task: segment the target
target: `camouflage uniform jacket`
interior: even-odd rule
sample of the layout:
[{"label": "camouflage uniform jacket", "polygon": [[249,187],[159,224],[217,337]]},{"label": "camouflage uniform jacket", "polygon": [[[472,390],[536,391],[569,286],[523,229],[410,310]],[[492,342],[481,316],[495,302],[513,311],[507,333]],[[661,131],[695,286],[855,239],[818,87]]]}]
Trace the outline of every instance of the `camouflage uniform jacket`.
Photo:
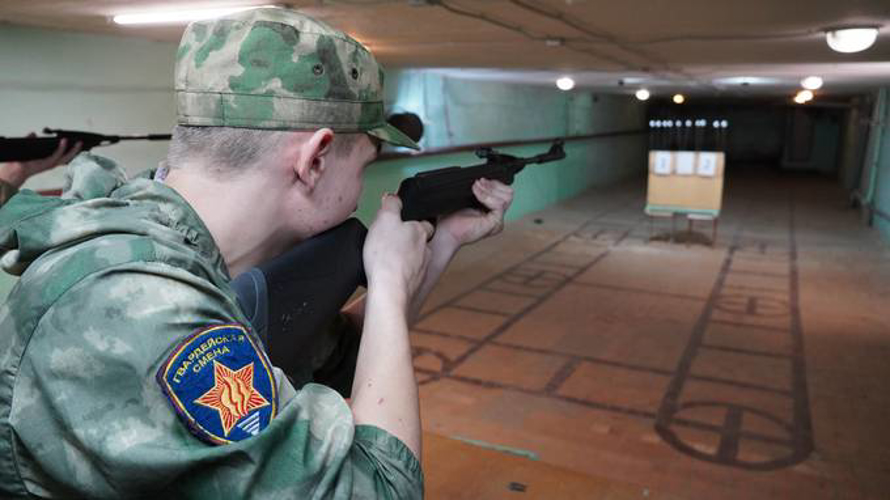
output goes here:
[{"label": "camouflage uniform jacket", "polygon": [[[262,429],[243,439],[215,446],[199,439],[163,391],[157,373],[189,337],[212,325],[248,325],[228,284],[227,269],[208,230],[184,199],[165,185],[144,178],[127,182],[121,170],[108,160],[83,153],[68,170],[69,185],[61,198],[46,198],[25,190],[10,199],[0,210],[0,263],[6,271],[22,276],[0,311],[0,496],[120,498],[141,496],[183,498],[422,498],[421,464],[403,443],[380,428],[355,424],[349,406],[334,390],[312,383],[297,392],[280,370],[269,366],[262,347],[255,353],[267,371],[277,406]],[[242,339],[259,346],[252,331],[244,327]],[[260,399],[268,411],[272,398]]]}]

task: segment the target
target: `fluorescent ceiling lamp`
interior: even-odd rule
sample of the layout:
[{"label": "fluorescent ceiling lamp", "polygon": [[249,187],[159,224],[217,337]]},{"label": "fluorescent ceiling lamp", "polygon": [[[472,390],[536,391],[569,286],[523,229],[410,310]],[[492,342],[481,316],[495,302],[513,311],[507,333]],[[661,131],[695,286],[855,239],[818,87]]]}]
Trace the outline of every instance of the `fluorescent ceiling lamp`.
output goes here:
[{"label": "fluorescent ceiling lamp", "polygon": [[714,79],[713,83],[717,85],[743,85],[747,86],[752,85],[768,85],[777,83],[780,81],[775,78],[752,76],[736,76],[734,77],[727,77]]},{"label": "fluorescent ceiling lamp", "polygon": [[801,85],[804,89],[811,90],[817,90],[822,87],[823,83],[823,78],[816,76],[810,76],[805,78],[801,81]]},{"label": "fluorescent ceiling lamp", "polygon": [[635,94],[636,98],[641,101],[645,101],[649,99],[650,95],[650,92],[646,89],[639,89]]},{"label": "fluorescent ceiling lamp", "polygon": [[859,27],[855,28],[834,29],[826,31],[826,39],[829,47],[838,52],[845,53],[853,53],[862,51],[867,49],[873,45],[876,39],[878,32],[878,27]]},{"label": "fluorescent ceiling lamp", "polygon": [[116,24],[125,25],[152,24],[170,24],[187,23],[192,21],[209,19],[247,10],[266,7],[274,7],[274,5],[253,5],[249,6],[237,6],[220,8],[208,9],[172,10],[115,15],[113,20]]},{"label": "fluorescent ceiling lamp", "polygon": [[567,76],[559,78],[556,82],[557,87],[561,90],[566,91],[573,89],[575,85],[575,81],[571,78]]}]

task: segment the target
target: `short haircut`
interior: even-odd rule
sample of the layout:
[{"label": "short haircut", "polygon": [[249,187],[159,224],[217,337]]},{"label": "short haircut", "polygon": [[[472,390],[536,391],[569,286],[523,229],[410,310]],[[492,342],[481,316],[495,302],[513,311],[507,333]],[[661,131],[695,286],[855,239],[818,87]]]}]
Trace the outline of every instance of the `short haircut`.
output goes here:
[{"label": "short haircut", "polygon": [[[192,162],[204,165],[210,173],[220,176],[238,175],[257,166],[266,155],[279,149],[293,132],[258,129],[177,125],[173,130],[166,163],[172,169],[180,168]],[[350,155],[364,133],[336,133],[331,148],[331,153],[338,158],[344,158]]]}]

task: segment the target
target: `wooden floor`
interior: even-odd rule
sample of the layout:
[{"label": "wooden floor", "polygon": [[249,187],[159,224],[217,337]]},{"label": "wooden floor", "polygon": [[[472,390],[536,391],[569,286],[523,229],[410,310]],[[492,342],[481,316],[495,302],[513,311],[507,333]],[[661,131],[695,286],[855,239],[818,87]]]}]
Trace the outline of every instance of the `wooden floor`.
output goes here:
[{"label": "wooden floor", "polygon": [[428,499],[543,498],[809,498],[890,498],[890,249],[864,226],[832,179],[764,174],[730,177],[717,242],[709,247],[710,225],[705,223],[669,243],[665,221],[652,230],[642,212],[646,188],[638,184],[588,192],[569,202],[511,223],[500,237],[465,250],[447,274],[412,333],[426,438],[424,461]]}]

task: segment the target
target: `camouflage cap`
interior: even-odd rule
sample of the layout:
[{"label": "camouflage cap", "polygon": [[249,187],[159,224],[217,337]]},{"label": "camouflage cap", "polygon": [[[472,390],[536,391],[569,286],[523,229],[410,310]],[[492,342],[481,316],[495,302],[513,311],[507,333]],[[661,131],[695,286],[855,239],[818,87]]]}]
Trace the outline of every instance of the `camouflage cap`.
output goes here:
[{"label": "camouflage cap", "polygon": [[363,132],[395,145],[419,149],[417,144],[385,120],[383,101],[383,69],[363,45],[340,31],[295,11],[282,8],[257,8],[214,19],[194,22],[187,27],[179,46],[175,71],[175,88],[178,123],[183,125],[218,126],[279,130],[309,130],[327,127],[337,132]]}]

